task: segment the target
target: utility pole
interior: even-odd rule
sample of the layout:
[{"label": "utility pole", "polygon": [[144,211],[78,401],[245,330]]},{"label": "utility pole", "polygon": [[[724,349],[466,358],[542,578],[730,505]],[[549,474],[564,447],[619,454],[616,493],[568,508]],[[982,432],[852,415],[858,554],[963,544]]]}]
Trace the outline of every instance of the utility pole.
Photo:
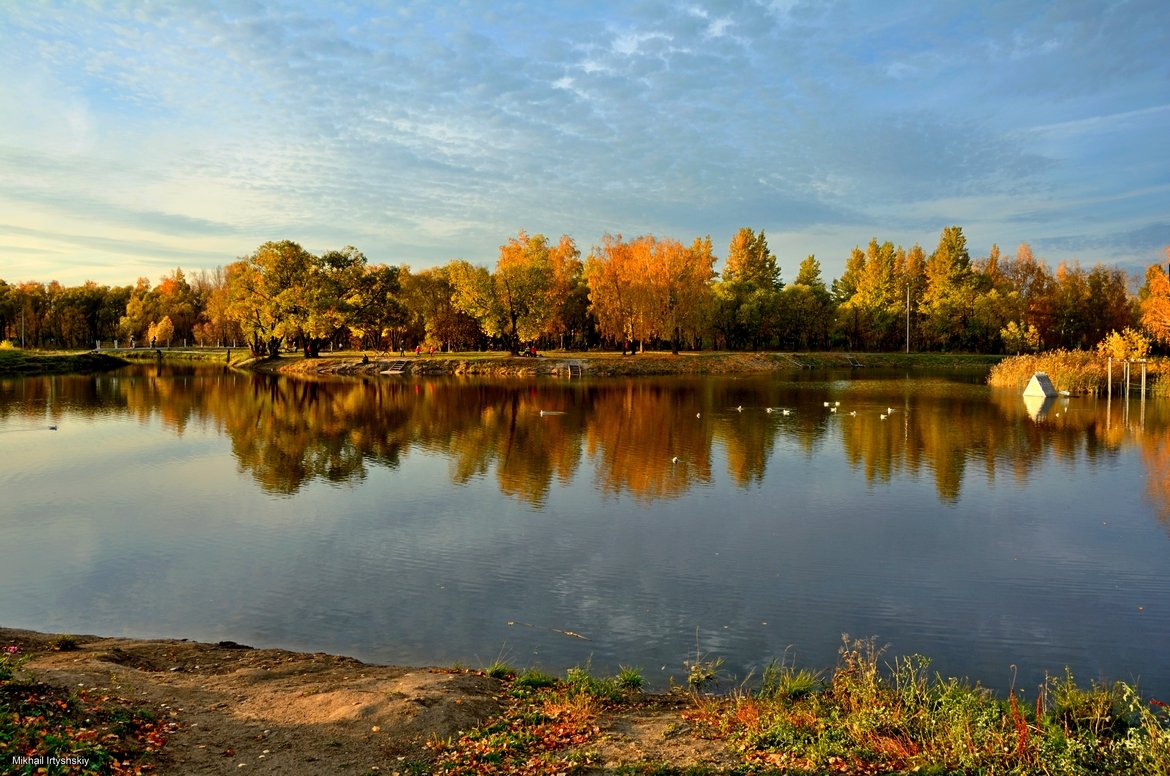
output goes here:
[{"label": "utility pole", "polygon": [[907,282],[906,289],[906,334],[905,351],[908,355],[910,351],[910,291],[909,282]]}]

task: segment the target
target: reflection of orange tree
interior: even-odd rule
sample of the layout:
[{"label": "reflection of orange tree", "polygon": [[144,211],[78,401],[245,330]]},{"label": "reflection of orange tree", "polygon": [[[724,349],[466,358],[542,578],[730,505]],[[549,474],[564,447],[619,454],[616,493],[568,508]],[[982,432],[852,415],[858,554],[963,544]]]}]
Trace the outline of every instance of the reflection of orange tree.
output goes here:
[{"label": "reflection of orange tree", "polygon": [[1170,524],[1170,433],[1163,429],[1158,432],[1142,434],[1140,438],[1140,448],[1147,470],[1147,493],[1160,520],[1164,523]]},{"label": "reflection of orange tree", "polygon": [[352,430],[361,426],[360,420],[345,411],[347,395],[361,390],[360,385],[346,384],[327,385],[315,382],[283,380],[266,376],[256,376],[245,391],[233,390],[218,409],[232,441],[232,448],[241,469],[249,471],[265,491],[293,494],[308,479],[320,476],[335,483],[363,478],[365,474],[363,451],[356,444]]},{"label": "reflection of orange tree", "polygon": [[[599,393],[594,400],[586,435],[588,453],[596,462],[596,477],[602,491],[608,495],[627,491],[640,500],[650,501],[656,498],[677,497],[694,482],[708,482],[711,478],[710,448],[712,433],[711,421],[695,416],[701,411],[698,397],[693,393],[677,391],[651,383],[633,383]],[[676,456],[680,459],[678,463],[671,463]]]},{"label": "reflection of orange tree", "polygon": [[483,383],[435,382],[416,386],[422,401],[416,404],[411,422],[422,445],[451,457],[452,479],[461,483],[487,471],[496,462],[497,480],[502,492],[539,507],[545,502],[554,476],[565,482],[572,478],[580,458],[581,414],[578,410],[555,416],[542,416],[540,411],[563,411],[570,408],[567,395],[546,385],[541,387]]},{"label": "reflection of orange tree", "polygon": [[747,415],[739,413],[716,425],[714,432],[723,444],[726,451],[729,474],[737,486],[743,487],[763,483],[767,458],[773,449],[776,435],[776,426],[767,415],[760,417],[762,413],[758,410]]}]

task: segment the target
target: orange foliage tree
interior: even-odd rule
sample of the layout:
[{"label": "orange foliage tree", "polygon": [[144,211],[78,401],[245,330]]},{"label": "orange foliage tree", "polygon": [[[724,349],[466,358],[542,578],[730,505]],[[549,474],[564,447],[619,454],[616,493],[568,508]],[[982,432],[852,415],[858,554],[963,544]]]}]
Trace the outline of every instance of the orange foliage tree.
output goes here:
[{"label": "orange foliage tree", "polygon": [[601,246],[593,248],[586,266],[591,307],[602,335],[611,339],[641,342],[647,339],[670,339],[675,353],[682,335],[696,333],[699,329],[710,297],[715,258],[712,252],[710,238],[697,238],[689,248],[670,238],[658,239],[651,235],[639,236],[627,242],[620,236],[605,235]]},{"label": "orange foliage tree", "polygon": [[[1161,265],[1152,265],[1147,269],[1145,286],[1141,289],[1141,324],[1151,335],[1154,339],[1163,344],[1170,344],[1170,278]],[[1167,248],[1167,256],[1170,260],[1170,248]]]}]

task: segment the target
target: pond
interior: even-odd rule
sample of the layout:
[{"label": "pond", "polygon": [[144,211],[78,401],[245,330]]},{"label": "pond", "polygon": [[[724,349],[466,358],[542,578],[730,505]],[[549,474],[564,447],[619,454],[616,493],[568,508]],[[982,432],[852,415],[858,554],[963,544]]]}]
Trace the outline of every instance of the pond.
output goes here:
[{"label": "pond", "polygon": [[1170,411],[1164,403],[1075,396],[1030,408],[1016,392],[994,392],[974,373],[803,372],[746,377],[555,380],[290,379],[207,368],[130,368],[112,374],[0,380],[0,536],[0,625],[46,631],[239,642],[345,654],[380,663],[485,665],[497,659],[556,672],[587,663],[598,673],[639,666],[653,687],[685,680],[687,660],[723,658],[725,687],[781,657],[815,669],[833,667],[844,634],[889,646],[888,656],[924,653],[942,675],[967,677],[998,689],[1033,686],[1068,667],[1079,681],[1135,681],[1147,694],[1170,696]]}]

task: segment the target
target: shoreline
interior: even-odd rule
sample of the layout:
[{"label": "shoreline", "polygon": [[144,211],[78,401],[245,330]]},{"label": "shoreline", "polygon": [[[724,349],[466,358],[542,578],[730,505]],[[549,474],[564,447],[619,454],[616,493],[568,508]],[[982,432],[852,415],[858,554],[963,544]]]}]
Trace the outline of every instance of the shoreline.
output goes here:
[{"label": "shoreline", "polygon": [[405,376],[568,377],[571,367],[578,367],[582,378],[601,377],[744,375],[823,369],[847,370],[860,374],[867,368],[929,368],[988,369],[1003,357],[966,354],[894,354],[744,352],[716,351],[684,352],[677,355],[656,351],[627,355],[609,352],[574,352],[552,351],[535,358],[518,357],[497,353],[460,353],[377,358],[364,362],[359,354],[324,355],[315,359],[292,356],[253,360],[237,366],[268,374],[380,377],[396,361],[406,361]]},{"label": "shoreline", "polygon": [[[63,353],[14,351],[0,352],[0,377],[101,373],[136,364],[165,362],[218,364],[257,373],[299,376],[385,378],[400,376],[436,377],[443,376],[524,377],[602,377],[744,375],[801,371],[805,369],[842,370],[863,374],[866,368],[891,369],[989,369],[1005,357],[974,354],[914,353],[856,353],[834,352],[802,353],[715,351],[684,352],[652,351],[628,355],[606,351],[571,352],[551,351],[532,359],[498,352],[460,352],[429,355],[375,356],[357,351],[344,351],[307,360],[299,354],[284,354],[275,358],[254,358],[243,348],[199,350],[140,349],[136,351]],[[397,361],[405,362],[404,375],[384,374]]]},{"label": "shoreline", "polygon": [[[928,657],[888,657],[874,639],[844,640],[835,668],[817,671],[774,660],[753,687],[721,675],[718,659],[696,658],[686,687],[643,693],[640,670],[625,667],[616,677],[593,677],[585,667],[570,668],[564,678],[496,663],[480,669],[372,665],[344,656],[254,648],[239,644],[54,634],[0,627],[0,761],[20,773],[37,773],[50,758],[98,764],[75,773],[233,774],[241,771],[304,776],[321,773],[410,774],[646,774],[995,772],[1162,773],[1170,771],[1170,706],[1122,682],[1078,687],[1071,676],[1049,678],[1035,696],[1014,688],[1006,699],[974,683],[930,674]],[[32,658],[11,664],[13,654]]]}]

